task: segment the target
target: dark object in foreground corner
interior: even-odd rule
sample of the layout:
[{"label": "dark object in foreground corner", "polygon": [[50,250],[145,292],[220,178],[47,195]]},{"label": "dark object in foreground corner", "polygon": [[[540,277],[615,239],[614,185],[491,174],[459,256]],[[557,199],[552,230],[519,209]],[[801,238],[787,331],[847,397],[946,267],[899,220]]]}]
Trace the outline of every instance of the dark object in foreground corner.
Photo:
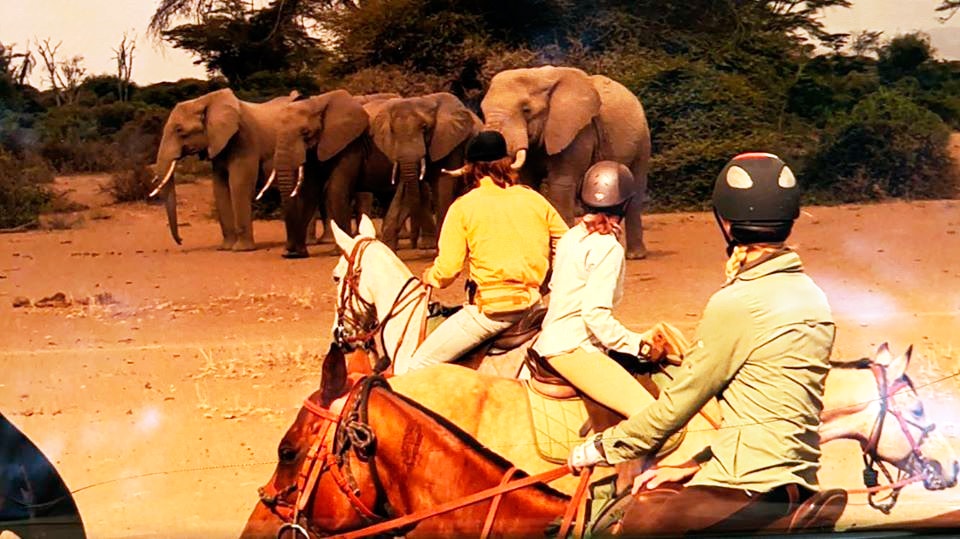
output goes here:
[{"label": "dark object in foreground corner", "polygon": [[34,444],[5,417],[0,413],[0,532],[10,531],[25,539],[30,538],[57,539],[86,537],[82,521],[72,495],[52,464]]}]

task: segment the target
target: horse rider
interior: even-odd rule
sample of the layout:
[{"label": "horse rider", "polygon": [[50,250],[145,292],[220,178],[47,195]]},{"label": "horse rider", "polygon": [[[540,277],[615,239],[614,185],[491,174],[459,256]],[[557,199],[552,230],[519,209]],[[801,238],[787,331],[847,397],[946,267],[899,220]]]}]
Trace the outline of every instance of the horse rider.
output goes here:
[{"label": "horse rider", "polygon": [[466,152],[465,179],[474,188],[453,202],[444,219],[438,241],[438,255],[433,264],[424,271],[422,281],[429,286],[441,289],[451,284],[467,265],[469,303],[437,327],[418,348],[407,365],[394,365],[395,374],[439,363],[452,361],[484,341],[510,327],[530,308],[541,304],[540,288],[549,269],[553,245],[569,229],[554,207],[534,189],[516,184],[518,172],[512,169],[506,143],[502,135],[495,131],[483,131],[470,141]]},{"label": "horse rider", "polygon": [[714,214],[727,245],[726,284],[707,303],[694,342],[673,382],[664,390],[654,404],[574,448],[568,460],[572,468],[615,464],[650,453],[681,427],[713,396],[718,396],[723,416],[722,428],[710,448],[681,466],[652,468],[635,477],[633,493],[667,483],[684,485],[655,496],[637,496],[625,514],[624,528],[636,533],[679,534],[696,531],[721,532],[763,528],[794,509],[817,490],[820,453],[818,432],[824,387],[836,329],[824,292],[805,274],[799,255],[784,244],[799,213],[799,190],[793,173],[777,156],[766,153],[748,153],[735,156],[721,171],[713,192]]},{"label": "horse rider", "polygon": [[579,191],[579,198],[585,212],[579,223],[570,229],[558,243],[550,285],[551,299],[541,332],[532,348],[558,373],[587,396],[626,417],[636,415],[654,399],[627,370],[605,353],[610,350],[637,357],[642,361],[662,361],[668,354],[679,359],[687,344],[680,331],[664,326],[670,339],[654,339],[654,330],[641,334],[628,329],[614,317],[612,310],[622,297],[625,266],[625,251],[619,239],[622,234],[621,224],[634,192],[635,178],[625,165],[611,161],[601,161],[588,168]]}]

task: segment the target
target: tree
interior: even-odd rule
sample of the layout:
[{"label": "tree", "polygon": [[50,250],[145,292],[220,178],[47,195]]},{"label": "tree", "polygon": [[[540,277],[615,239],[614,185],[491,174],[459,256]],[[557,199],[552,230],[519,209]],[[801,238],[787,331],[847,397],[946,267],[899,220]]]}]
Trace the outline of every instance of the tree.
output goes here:
[{"label": "tree", "polygon": [[130,39],[125,31],[123,36],[116,49],[113,50],[115,54],[114,58],[117,62],[117,82],[118,100],[122,102],[129,101],[130,94],[131,80],[134,58],[134,53],[136,45],[136,36]]},{"label": "tree", "polygon": [[41,57],[47,72],[47,78],[50,83],[55,97],[56,105],[61,107],[63,98],[61,91],[58,63],[56,59],[57,52],[62,44],[62,40],[55,45],[51,45],[50,38],[46,38],[42,42],[38,41],[38,53]]},{"label": "tree", "polygon": [[954,16],[960,8],[960,0],[942,0],[941,5],[936,8],[936,12],[942,12],[947,13],[941,17],[941,21],[944,22],[948,20]]},{"label": "tree", "polygon": [[904,77],[914,75],[919,67],[925,62],[933,58],[935,51],[931,45],[929,36],[920,31],[896,36],[885,46],[879,52],[879,57],[877,66],[881,77],[885,80],[890,81],[898,80]]},{"label": "tree", "polygon": [[878,54],[881,46],[882,31],[875,31],[863,30],[853,34],[849,47],[854,56],[860,57],[864,57]]}]

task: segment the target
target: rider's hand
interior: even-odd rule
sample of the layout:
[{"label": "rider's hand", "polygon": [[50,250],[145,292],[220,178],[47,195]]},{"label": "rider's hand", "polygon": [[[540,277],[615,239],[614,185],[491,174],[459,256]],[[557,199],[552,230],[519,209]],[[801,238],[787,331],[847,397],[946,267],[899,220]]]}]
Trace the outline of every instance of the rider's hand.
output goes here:
[{"label": "rider's hand", "polygon": [[650,468],[639,475],[635,477],[631,491],[631,495],[635,495],[644,489],[651,490],[665,483],[682,483],[687,481],[700,469],[700,465],[696,462],[692,460],[678,466],[667,466]]},{"label": "rider's hand", "polygon": [[682,363],[683,358],[690,346],[689,343],[680,330],[665,322],[659,322],[649,330],[641,334],[642,340],[639,356],[643,359],[655,362],[666,361],[672,364],[678,365]]},{"label": "rider's hand", "polygon": [[601,438],[601,434],[597,434],[577,446],[573,448],[567,460],[567,465],[575,475],[584,468],[600,465],[610,466],[603,452],[603,448],[600,442]]}]

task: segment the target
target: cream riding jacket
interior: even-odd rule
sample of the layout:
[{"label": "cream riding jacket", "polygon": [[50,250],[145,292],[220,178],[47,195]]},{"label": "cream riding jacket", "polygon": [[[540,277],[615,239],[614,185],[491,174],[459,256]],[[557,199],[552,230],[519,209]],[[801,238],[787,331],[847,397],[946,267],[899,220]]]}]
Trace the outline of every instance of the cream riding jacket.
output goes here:
[{"label": "cream riding jacket", "polygon": [[532,348],[543,357],[552,357],[581,349],[592,352],[612,349],[620,352],[637,355],[641,343],[641,335],[626,328],[613,315],[612,310],[622,297],[625,268],[625,250],[613,234],[589,233],[585,225],[580,223],[569,230],[558,242],[551,281],[548,312],[543,322],[542,331]]}]

